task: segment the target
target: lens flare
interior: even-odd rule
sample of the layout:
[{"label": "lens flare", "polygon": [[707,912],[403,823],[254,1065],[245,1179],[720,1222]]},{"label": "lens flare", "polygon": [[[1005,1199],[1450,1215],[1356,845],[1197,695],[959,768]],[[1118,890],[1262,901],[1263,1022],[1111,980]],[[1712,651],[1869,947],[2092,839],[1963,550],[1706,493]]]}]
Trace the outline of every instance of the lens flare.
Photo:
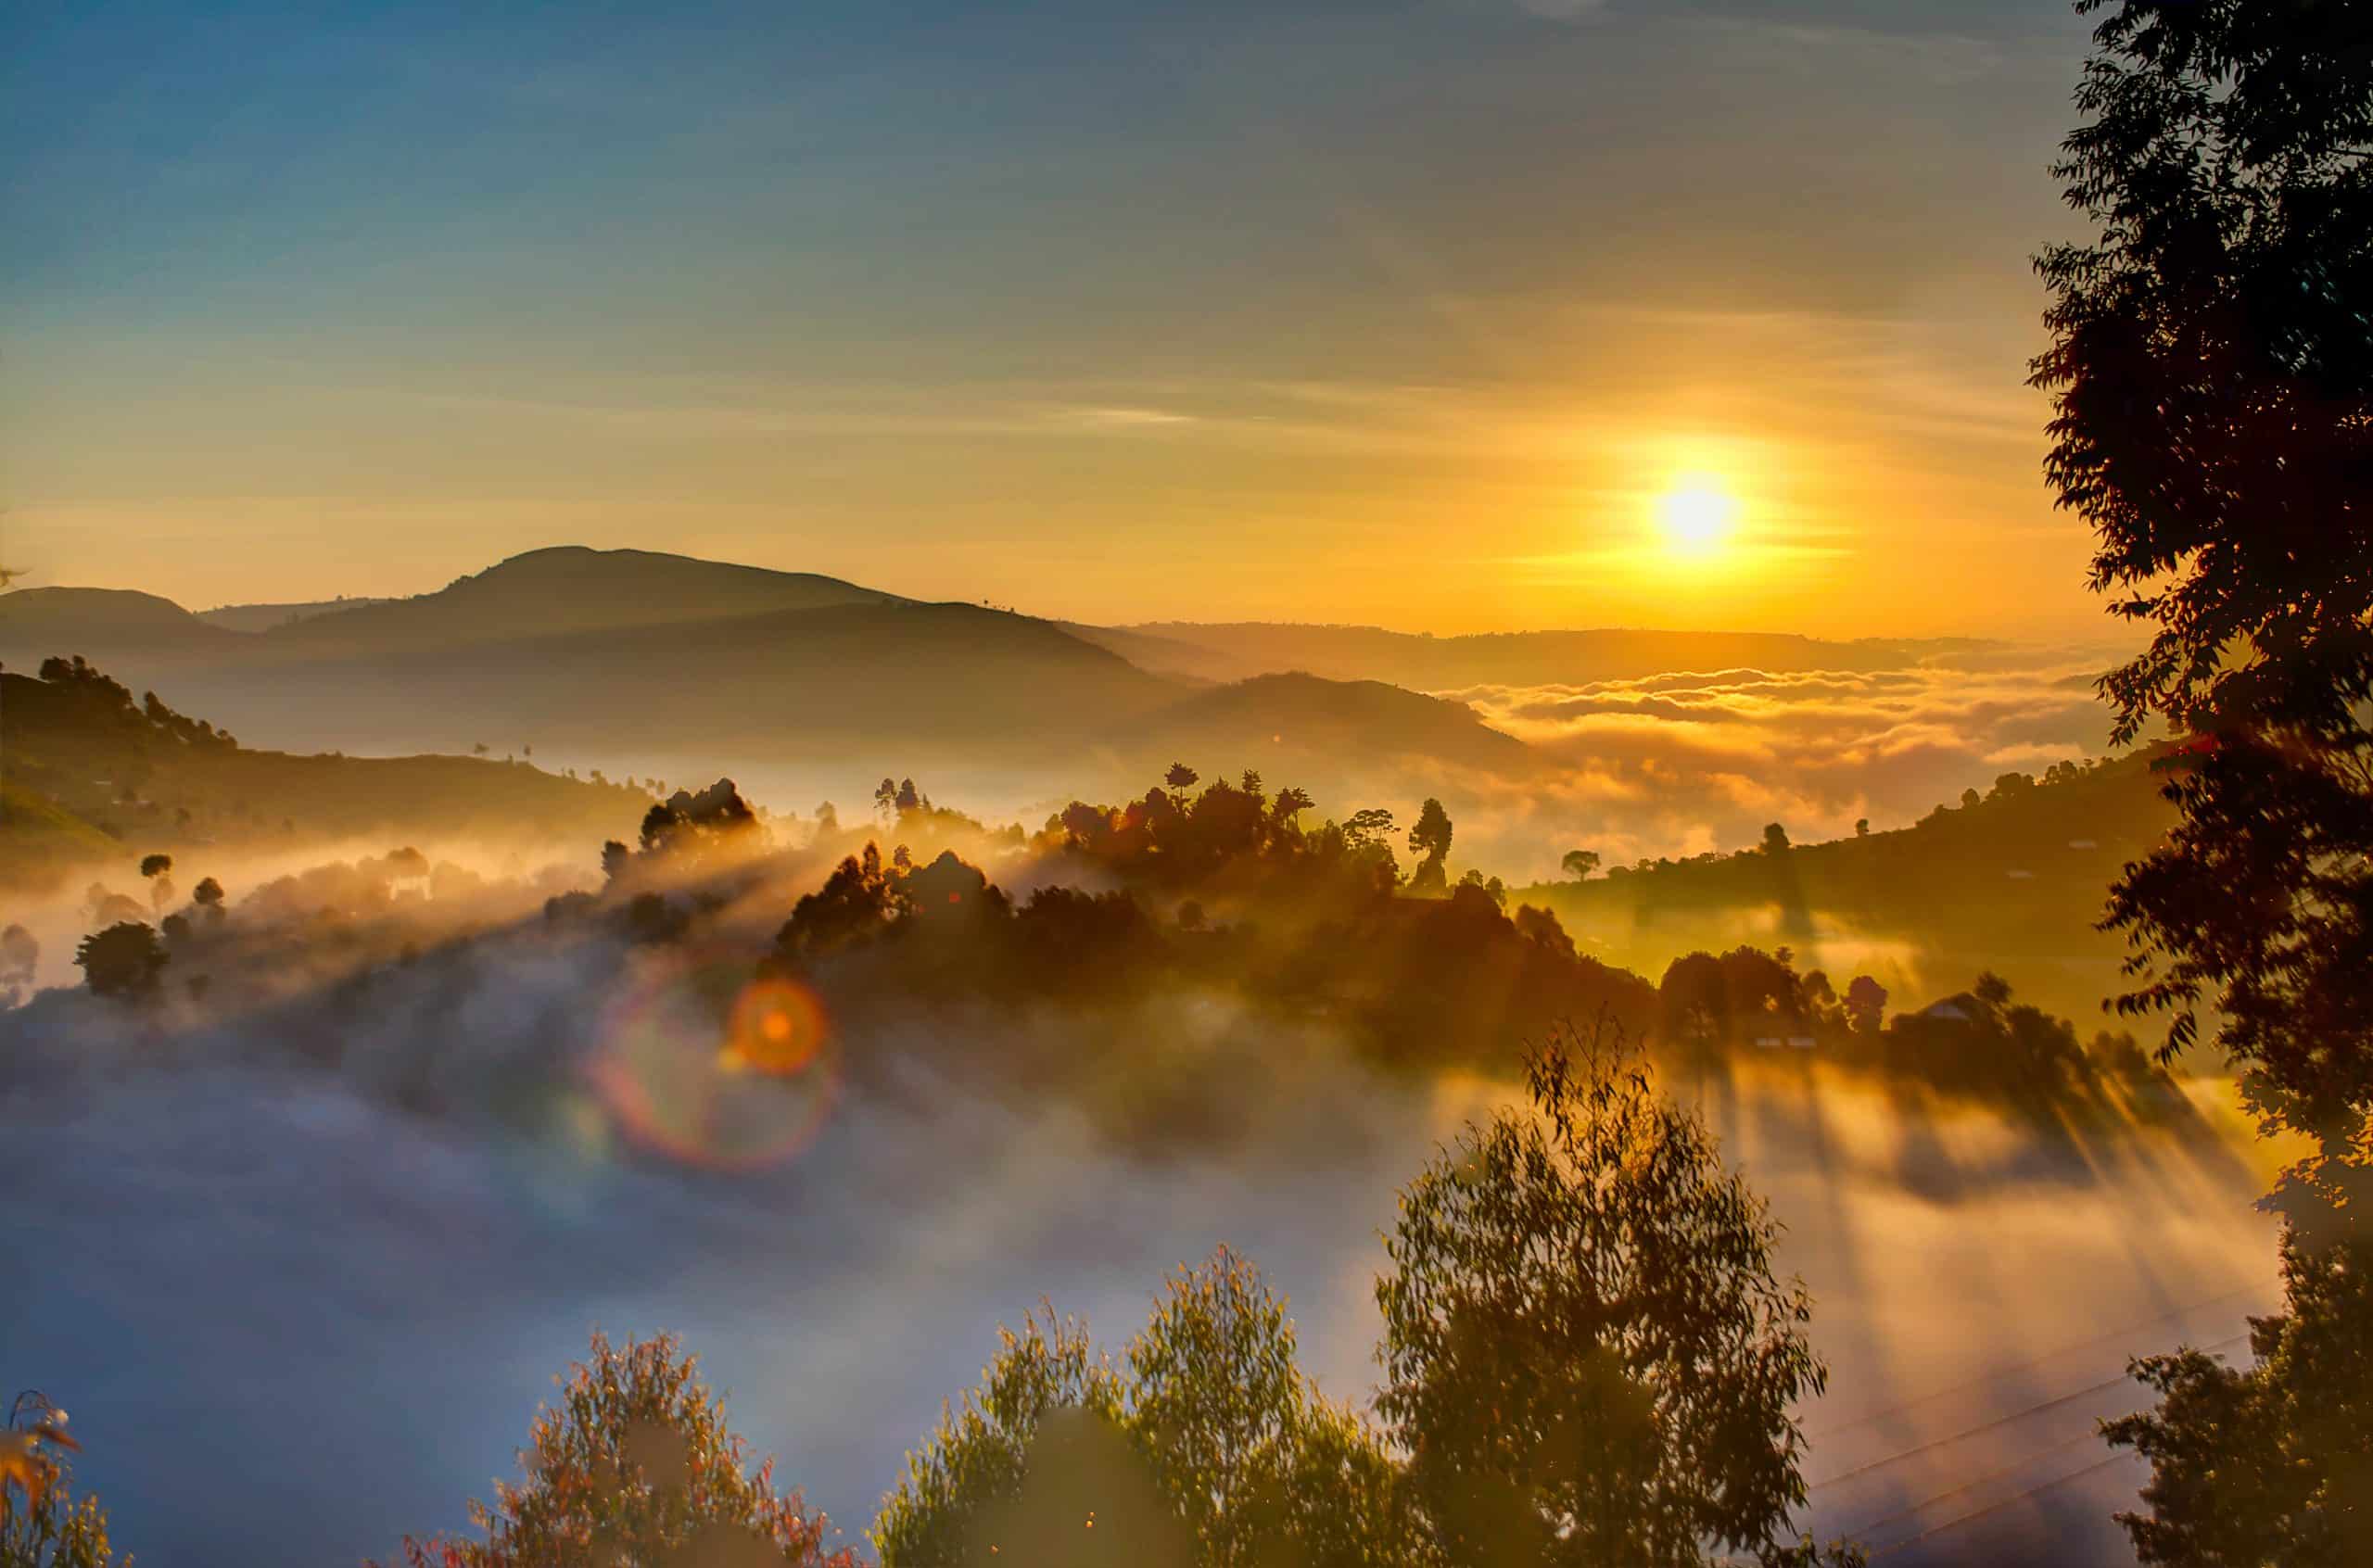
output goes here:
[{"label": "lens flare", "polygon": [[687,1165],[719,1171],[758,1170],[793,1158],[820,1129],[837,1094],[837,1064],[829,1016],[813,992],[787,979],[749,980],[746,957],[648,959],[625,995],[605,1016],[603,1041],[589,1070],[589,1078],[621,1134],[636,1146]]}]

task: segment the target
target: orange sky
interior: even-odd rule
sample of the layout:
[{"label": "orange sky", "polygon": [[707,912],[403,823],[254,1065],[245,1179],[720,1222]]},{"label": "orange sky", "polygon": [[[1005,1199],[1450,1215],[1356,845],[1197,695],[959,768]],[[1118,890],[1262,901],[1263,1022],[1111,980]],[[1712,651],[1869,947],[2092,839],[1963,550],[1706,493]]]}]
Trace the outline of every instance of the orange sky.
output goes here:
[{"label": "orange sky", "polygon": [[[0,559],[41,582],[139,587],[190,603],[424,591],[517,550],[560,542],[670,549],[1085,620],[1297,618],[1452,631],[1617,624],[1863,633],[2095,633],[2104,622],[2081,585],[2087,541],[2041,486],[2043,402],[2021,386],[2041,302],[2025,258],[2062,227],[2044,166],[2064,124],[2082,36],[2058,4],[1642,6],[1424,0],[1375,16],[1223,4],[1198,20],[1147,7],[1062,8],[997,33],[996,57],[958,47],[969,12],[907,34],[857,16],[553,38],[432,8],[294,38],[262,20],[160,44],[136,71],[63,22],[20,39],[8,172],[29,223],[11,224]],[[1659,525],[1659,498],[1683,483],[1727,497],[1720,539],[1681,550]],[[137,105],[97,125],[40,117],[84,75]]]}]

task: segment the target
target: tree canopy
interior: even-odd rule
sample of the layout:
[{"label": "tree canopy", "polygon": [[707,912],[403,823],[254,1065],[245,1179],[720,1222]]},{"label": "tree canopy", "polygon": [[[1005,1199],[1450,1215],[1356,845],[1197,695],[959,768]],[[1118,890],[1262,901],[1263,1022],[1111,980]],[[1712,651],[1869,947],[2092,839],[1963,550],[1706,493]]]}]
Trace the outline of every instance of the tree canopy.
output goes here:
[{"label": "tree canopy", "polygon": [[2170,1015],[2169,1052],[2199,1038],[2202,1008],[2216,1010],[2215,1041],[2248,1069],[2247,1093],[2266,1121],[2321,1140],[2327,1156],[2303,1176],[2329,1195],[2365,1147],[2373,1081],[2373,741],[2362,721],[2373,677],[2373,11],[2318,0],[2080,0],[2079,10],[2100,13],[2058,177],[2095,235],[2041,254],[2052,339],[2033,377],[2055,400],[2047,477],[2096,534],[2092,585],[2153,635],[2146,651],[2104,678],[2122,742],[2161,719],[2191,740],[2167,787],[2182,818],[2171,840],[2131,866],[2114,889],[2108,919],[2134,944],[2126,1010]]}]

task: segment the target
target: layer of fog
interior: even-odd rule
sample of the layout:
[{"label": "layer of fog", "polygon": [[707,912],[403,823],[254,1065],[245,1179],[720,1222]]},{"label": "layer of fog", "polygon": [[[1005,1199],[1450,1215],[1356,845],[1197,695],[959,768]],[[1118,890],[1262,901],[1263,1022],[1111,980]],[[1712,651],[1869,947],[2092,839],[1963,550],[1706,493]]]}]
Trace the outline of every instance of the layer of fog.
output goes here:
[{"label": "layer of fog", "polygon": [[[1218,997],[1165,997],[1099,1016],[917,1013],[874,1038],[841,1042],[844,1070],[813,1131],[772,1147],[711,1146],[733,1119],[654,1127],[592,1073],[677,960],[529,923],[405,959],[332,961],[294,927],[230,965],[254,996],[140,1013],[61,991],[0,1018],[0,1172],[10,1237],[0,1318],[6,1374],[67,1404],[89,1449],[79,1472],[115,1509],[118,1540],[154,1562],[315,1562],[387,1552],[400,1531],[452,1527],[510,1461],[536,1402],[596,1323],[617,1334],[681,1330],[731,1397],[734,1420],[851,1533],[863,1529],[905,1450],[978,1372],[994,1333],[1046,1293],[1123,1342],[1165,1270],[1225,1240],[1251,1254],[1293,1298],[1309,1366],[1333,1392],[1359,1397],[1374,1380],[1372,1283],[1396,1188],[1453,1125],[1502,1091],[1472,1083],[1386,1087],[1315,1030],[1283,1030]],[[2120,1561],[2108,1511],[2131,1496],[2134,1473],[2083,1438],[2091,1416],[2141,1401],[2117,1376],[2127,1352],[2226,1340],[2273,1297],[2270,1234],[2248,1206],[2260,1180],[2222,1149],[2184,1148],[2139,1129],[2074,1142],[1972,1113],[1924,1114],[1792,1058],[1705,1102],[1737,1158],[1791,1227],[1785,1256],[1820,1298],[1814,1334],[1836,1374],[1814,1409],[1815,1528],[1895,1540],[1988,1508],[1971,1528],[2053,1527],[2056,1562]],[[1077,1063],[1058,1081],[1001,1086],[995,1064],[1006,1056]],[[1973,1536],[1948,1533],[1900,1557],[1965,1549]],[[2046,1481],[2084,1471],[2075,1483],[2003,1504]]]},{"label": "layer of fog", "polygon": [[[2104,753],[2110,715],[2092,688],[2110,653],[2092,648],[2002,650],[1890,671],[1773,673],[1747,670],[1686,673],[1573,686],[1481,687],[1440,693],[1533,746],[1537,767],[1506,776],[1417,756],[1317,754],[1294,751],[1180,757],[1209,779],[1257,769],[1272,788],[1299,784],[1317,797],[1317,814],[1340,817],[1365,806],[1390,808],[1406,824],[1428,794],[1444,800],[1459,828],[1452,860],[1516,883],[1555,879],[1567,849],[1592,847],[1610,865],[1754,845],[1767,822],[1781,820],[1800,842],[1848,835],[1862,818],[1878,830],[1902,827],[2008,771],[2039,773],[2053,763]],[[1118,803],[1159,780],[1139,760],[1081,752],[1049,758],[1042,767],[919,768],[889,740],[863,757],[819,755],[796,763],[721,753],[696,757],[539,754],[547,765],[700,785],[722,770],[777,814],[806,815],[831,800],[844,822],[863,817],[880,778],[910,775],[940,802],[997,824],[1013,820],[1033,830],[1073,797]]]}]

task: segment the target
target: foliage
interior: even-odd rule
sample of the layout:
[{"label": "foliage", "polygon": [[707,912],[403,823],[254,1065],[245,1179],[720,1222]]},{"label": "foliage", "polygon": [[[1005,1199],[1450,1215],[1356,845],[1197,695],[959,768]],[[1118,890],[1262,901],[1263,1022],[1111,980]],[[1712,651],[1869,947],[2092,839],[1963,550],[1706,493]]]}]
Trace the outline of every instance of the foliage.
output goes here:
[{"label": "foliage", "polygon": [[77,949],[74,962],[83,969],[88,987],[96,995],[134,999],[154,995],[170,955],[153,929],[142,922],[121,921],[83,938]]},{"label": "foliage", "polygon": [[797,1493],[776,1495],[771,1459],[750,1470],[746,1443],[725,1425],[722,1405],[696,1377],[696,1365],[671,1336],[630,1341],[621,1349],[597,1332],[587,1362],[576,1365],[562,1385],[560,1405],[539,1410],[528,1448],[519,1455],[524,1480],[497,1483],[495,1504],[471,1503],[471,1518],[483,1541],[406,1540],[402,1549],[409,1568],[564,1568],[598,1563],[626,1568],[732,1568],[770,1564],[812,1568],[856,1568],[851,1549],[827,1549],[828,1522],[805,1511]]},{"label": "foliage", "polygon": [[2108,919],[2134,946],[2124,1010],[2169,1014],[2169,1054],[2200,1038],[2202,1007],[2216,1011],[2215,1043],[2247,1069],[2247,1092],[2265,1122],[2322,1139],[2332,1162],[2305,1175],[2336,1200],[2373,1094],[2373,738],[2364,722],[2373,681],[2373,539],[2365,511],[2373,445],[2373,12],[2327,0],[2081,0],[2080,9],[2103,12],[2077,99],[2087,120],[2068,138],[2059,172],[2069,204],[2098,227],[2096,238],[2043,253],[2053,340],[2033,377],[2056,398],[2048,477],[2098,537],[2091,580],[2120,613],[2154,628],[2148,650],[2104,679],[2123,741],[2158,717],[2199,740],[2167,788],[2182,826],[2118,882]]},{"label": "foliage", "polygon": [[[95,1497],[74,1498],[65,1449],[80,1447],[65,1434],[65,1416],[36,1393],[19,1396],[6,1431],[0,1431],[0,1568],[105,1568],[116,1562],[109,1540],[107,1513]],[[121,1561],[127,1566],[133,1561],[128,1554]]]},{"label": "foliage", "polygon": [[1381,1568],[1415,1562],[1416,1543],[1392,1464],[1374,1433],[1348,1410],[1327,1403],[1297,1368],[1294,1330],[1284,1308],[1250,1264],[1223,1246],[1204,1267],[1175,1273],[1118,1368],[1093,1350],[1085,1323],[1046,1312],[1029,1316],[1020,1335],[1000,1329],[1001,1350],[959,1410],[948,1410],[886,1502],[873,1534],[885,1568],[1015,1562],[1126,1562],[1136,1568]]},{"label": "foliage", "polygon": [[2158,1410],[2103,1423],[2110,1443],[2133,1448],[2151,1462],[2152,1476],[2141,1494],[2148,1511],[2120,1515],[2142,1563],[2177,1568],[2244,1563],[2280,1568],[2337,1568],[2373,1561],[2373,1252],[2360,1241],[2316,1250],[2295,1233],[2285,1238],[2283,1259],[2289,1311],[2252,1321],[2253,1367],[2239,1371],[2192,1348],[2136,1362],[2133,1374],[2162,1396]]},{"label": "foliage", "polygon": [[1530,1114],[1505,1112],[1466,1130],[1406,1188],[1378,1299],[1386,1323],[1379,1410],[1411,1460],[1411,1477],[1446,1561],[1454,1563],[1699,1564],[1705,1541],[1758,1552],[1780,1550],[1790,1512],[1806,1499],[1793,1402],[1823,1387],[1827,1372],[1805,1338],[1810,1306],[1801,1283],[1779,1282],[1770,1266],[1778,1228],[1744,1180],[1725,1170],[1711,1135],[1694,1117],[1661,1096],[1612,1031],[1561,1031],[1528,1060]]},{"label": "foliage", "polygon": [[983,1372],[981,1386],[964,1396],[960,1406],[944,1408],[939,1424],[921,1448],[908,1455],[904,1474],[884,1503],[871,1533],[884,1568],[953,1568],[987,1555],[1003,1506],[1021,1497],[1032,1470],[1033,1448],[1050,1411],[1072,1410],[1099,1423],[1118,1424],[1124,1402],[1122,1382],[1107,1358],[1094,1350],[1085,1323],[1044,1307],[1026,1316],[1020,1334],[999,1327],[999,1352]]}]

